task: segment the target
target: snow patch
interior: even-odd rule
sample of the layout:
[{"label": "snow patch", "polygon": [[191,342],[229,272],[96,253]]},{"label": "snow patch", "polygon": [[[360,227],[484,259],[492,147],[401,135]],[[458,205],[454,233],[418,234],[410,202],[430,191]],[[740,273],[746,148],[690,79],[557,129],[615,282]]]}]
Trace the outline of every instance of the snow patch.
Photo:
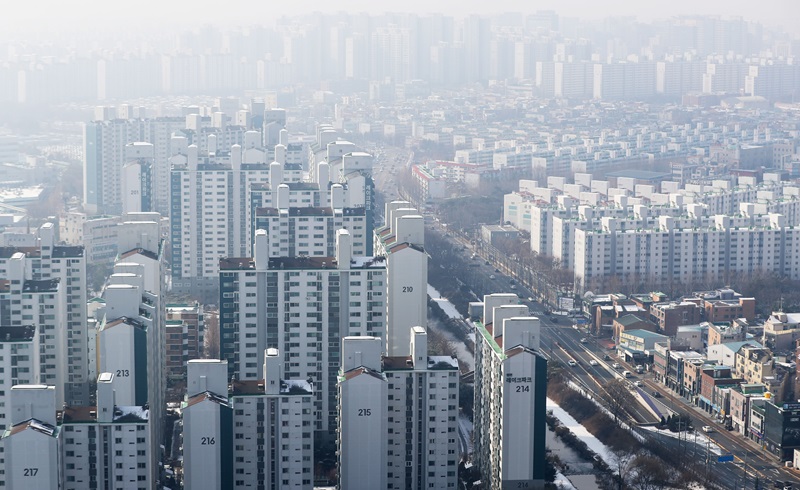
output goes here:
[{"label": "snow patch", "polygon": [[450,318],[462,319],[463,317],[458,311],[454,305],[447,299],[441,296],[441,294],[432,286],[429,283],[427,286],[427,295],[435,302],[440,306],[446,315]]},{"label": "snow patch", "polygon": [[551,412],[556,419],[579,439],[587,444],[588,448],[595,453],[611,468],[615,462],[615,457],[613,451],[607,446],[601,442],[567,412],[563,409],[554,401],[548,397],[546,405],[546,409]]}]

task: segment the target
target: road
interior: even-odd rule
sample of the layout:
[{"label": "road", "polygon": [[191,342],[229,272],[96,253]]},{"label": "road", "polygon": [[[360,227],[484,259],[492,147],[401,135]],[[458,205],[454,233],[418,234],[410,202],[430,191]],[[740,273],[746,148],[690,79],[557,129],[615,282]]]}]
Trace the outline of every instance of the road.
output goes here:
[{"label": "road", "polygon": [[[535,296],[530,290],[505,273],[514,273],[500,264],[489,263],[488,257],[477,257],[465,277],[460,278],[482,299],[483,295],[498,292],[517,293],[533,314],[540,318],[542,327],[542,350],[545,355],[567,367],[571,359],[577,362],[576,366],[568,367],[576,383],[595,396],[601,391],[604,384],[622,375],[610,365],[616,361],[632,373],[634,366],[625,365],[621,360],[613,359],[613,353],[604,350],[585,333],[572,328],[570,320],[565,316],[553,316],[545,314],[544,307],[536,301],[528,301]],[[763,486],[775,480],[800,482],[794,474],[777,464],[774,457],[764,452],[752,442],[737,434],[723,430],[712,434],[711,438],[722,450],[734,455],[735,463],[712,465],[714,473],[723,481],[732,483],[734,477],[729,474],[738,464],[742,475],[747,474],[751,482],[757,475]],[[657,421],[656,415],[644,406],[652,404],[660,411],[678,410],[690,414],[698,428],[705,425],[720,427],[711,416],[677,396],[655,381],[648,375],[633,377],[630,382],[641,380],[643,385],[638,391],[632,386],[640,403],[628,410],[631,416],[636,423],[651,423]],[[409,165],[413,158],[413,153],[400,149],[387,148],[380,151],[373,174],[377,187],[386,199],[395,199],[398,195],[395,177],[401,167]],[[436,222],[432,225],[452,242],[463,248],[466,257],[480,252],[469,239],[447,229],[445,225]],[[583,337],[590,339],[587,343],[580,343]],[[651,396],[654,391],[660,394],[658,398]],[[612,360],[604,361],[606,355],[612,356]],[[594,360],[597,365],[590,364]]]},{"label": "road", "polygon": [[[593,396],[598,397],[605,383],[615,378],[622,378],[621,371],[626,370],[634,372],[635,368],[614,357],[614,353],[603,348],[583,330],[573,329],[571,319],[565,315],[546,314],[545,309],[538,301],[528,301],[534,294],[515,279],[504,274],[506,270],[489,263],[482,257],[477,257],[465,278],[460,278],[479,296],[496,292],[516,293],[529,308],[532,314],[540,318],[542,330],[541,350],[550,359],[560,362],[570,372],[574,381]],[[800,482],[793,473],[777,465],[775,459],[738,434],[722,430],[708,435],[725,452],[734,455],[735,461],[731,463],[710,464],[710,469],[726,488],[737,488],[737,480],[740,486],[745,473],[745,461],[747,478],[752,486],[757,475],[763,487],[776,480]],[[692,416],[696,429],[705,425],[721,427],[712,417],[654,381],[649,374],[635,375],[628,380],[640,403],[628,408],[629,413],[636,423],[647,424],[657,422],[658,418],[646,405],[653,404],[658,411],[666,416],[674,409]],[[469,240],[438,226],[448,239],[462,247],[466,257],[471,256],[474,249]],[[642,385],[638,390],[632,385],[636,381],[641,381]],[[568,368],[570,359],[577,362],[576,366]],[[695,452],[706,451],[704,447],[693,448]],[[621,365],[619,369],[612,368],[614,361]],[[659,397],[652,396],[652,392],[659,392]],[[612,359],[607,361],[603,358],[607,355]],[[585,337],[586,343],[581,342]]]}]

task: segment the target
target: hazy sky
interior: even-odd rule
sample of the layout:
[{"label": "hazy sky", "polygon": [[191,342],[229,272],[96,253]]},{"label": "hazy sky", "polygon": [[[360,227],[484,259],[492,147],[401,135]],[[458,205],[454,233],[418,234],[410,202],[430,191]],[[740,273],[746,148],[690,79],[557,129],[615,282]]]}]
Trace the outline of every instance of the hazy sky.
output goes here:
[{"label": "hazy sky", "polygon": [[531,12],[540,9],[553,9],[563,16],[594,19],[619,15],[634,15],[645,21],[680,14],[718,14],[724,16],[739,16],[773,26],[783,25],[786,30],[797,32],[800,18],[800,0],[656,0],[451,0],[447,1],[407,0],[392,2],[377,0],[195,0],[130,0],[125,2],[113,0],[13,0],[1,0],[0,28],[13,29],[25,28],[37,31],[55,29],[61,26],[72,26],[81,29],[118,30],[135,30],[137,23],[162,25],[172,24],[179,28],[210,22],[228,24],[253,24],[262,16],[267,24],[277,15],[322,11],[350,10],[377,13],[381,11],[423,12],[439,12],[456,15],[467,13]]}]

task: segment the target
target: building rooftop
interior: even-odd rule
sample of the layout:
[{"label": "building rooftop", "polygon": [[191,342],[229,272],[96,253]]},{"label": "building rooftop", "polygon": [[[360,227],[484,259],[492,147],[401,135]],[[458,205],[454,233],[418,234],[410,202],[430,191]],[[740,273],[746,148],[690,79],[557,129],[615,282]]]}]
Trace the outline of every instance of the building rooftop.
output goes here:
[{"label": "building rooftop", "polygon": [[[261,380],[236,380],[232,381],[230,386],[231,390],[231,396],[265,395],[264,379]],[[280,379],[280,394],[285,395],[313,395],[313,386],[308,381],[300,380],[292,380]]]},{"label": "building rooftop", "polygon": [[3,436],[5,438],[26,430],[32,430],[48,436],[53,437],[57,434],[58,428],[35,419],[30,419],[26,421],[15,425],[9,429],[6,430]]},{"label": "building rooftop", "polygon": [[[62,423],[97,423],[97,406],[65,406],[62,412],[60,412]],[[120,423],[140,423],[147,422],[149,418],[149,409],[145,406],[115,406],[114,411],[113,422]]]},{"label": "building rooftop", "polygon": [[136,248],[128,251],[124,252],[119,255],[119,259],[125,259],[137,255],[141,255],[147,258],[158,261],[158,255],[152,251],[146,250],[142,248]]},{"label": "building rooftop", "polygon": [[184,401],[181,405],[182,408],[190,407],[194,405],[203,401],[208,400],[213,402],[219,405],[225,406],[229,406],[229,401],[226,399],[208,391],[200,393],[188,398],[188,400]]},{"label": "building rooftop", "polygon": [[356,377],[361,375],[365,375],[373,377],[380,380],[385,380],[383,374],[363,366],[356,368],[352,369],[340,375],[339,380],[344,381],[350,380]]},{"label": "building rooftop", "polygon": [[54,292],[58,291],[59,283],[60,281],[57,277],[56,279],[40,280],[25,280],[22,291],[26,293],[35,293]]},{"label": "building rooftop", "polygon": [[23,326],[0,326],[0,342],[10,342],[31,341],[34,339],[36,332],[36,327],[33,325],[25,325]]},{"label": "building rooftop", "polygon": [[53,246],[52,257],[55,258],[78,258],[84,256],[84,246]]},{"label": "building rooftop", "polygon": [[653,332],[645,330],[637,329],[633,329],[635,330],[625,331],[622,335],[637,337],[644,339],[655,339],[659,340],[668,338],[667,336]]}]

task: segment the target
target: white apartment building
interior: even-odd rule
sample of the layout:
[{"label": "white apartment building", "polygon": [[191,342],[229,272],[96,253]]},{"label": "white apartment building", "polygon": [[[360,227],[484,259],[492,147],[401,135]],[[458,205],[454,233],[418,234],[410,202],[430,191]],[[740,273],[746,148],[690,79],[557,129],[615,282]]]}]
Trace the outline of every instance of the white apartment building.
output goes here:
[{"label": "white apartment building", "polygon": [[[247,228],[248,216],[247,212],[248,190],[251,184],[270,181],[270,168],[262,154],[256,155],[252,164],[246,158],[250,149],[258,152],[258,148],[232,146],[229,155],[214,155],[200,156],[196,145],[190,145],[186,156],[179,154],[172,157],[171,188],[171,232],[173,288],[177,291],[183,291],[213,296],[216,291],[219,259],[223,257],[244,257],[248,239]],[[258,133],[248,131],[245,144],[251,144],[253,139],[258,140]]]},{"label": "white apartment building", "polygon": [[427,253],[424,248],[424,219],[407,201],[394,201],[386,204],[385,209],[386,225],[375,230],[375,251],[386,258],[387,280],[388,288],[385,347],[388,356],[404,355],[409,345],[409,333],[412,326],[427,325]]},{"label": "white apartment building", "polygon": [[371,248],[372,235],[367,228],[365,208],[344,208],[344,188],[338,184],[331,185],[331,207],[291,207],[289,202],[290,190],[289,185],[283,184],[278,188],[278,208],[259,207],[255,211],[255,219],[254,230],[265,230],[270,238],[269,256],[274,257],[320,256],[334,256],[336,230],[345,229],[349,231],[353,241],[353,254],[357,256],[366,256],[368,248]]},{"label": "white apartment building", "polygon": [[277,349],[266,349],[264,361],[265,380],[233,381],[229,391],[226,362],[215,360],[194,360],[189,362],[186,399],[182,406],[183,429],[184,486],[187,490],[210,488],[263,488],[273,490],[294,488],[309,489],[313,488],[313,462],[312,387],[308,382],[284,379],[281,375],[282,360]]},{"label": "white apartment building", "polygon": [[149,490],[156,487],[148,451],[150,450],[148,409],[140,406],[124,406],[114,402],[114,374],[104,372],[97,381],[97,406],[64,406],[57,413],[55,387],[43,385],[16,385],[9,394],[9,427],[3,435],[2,444],[6,458],[5,467],[6,487],[14,489],[43,488],[83,489],[92,488],[107,490],[126,489]]},{"label": "white apartment building", "polygon": [[120,221],[120,217],[107,215],[89,216],[84,213],[74,211],[66,213],[60,217],[59,238],[68,245],[84,245],[86,258],[91,264],[112,263],[118,252],[117,245],[117,226]]},{"label": "white apartment building", "polygon": [[575,230],[574,267],[577,281],[585,288],[592,288],[593,280],[610,275],[634,275],[656,277],[669,277],[685,282],[698,278],[725,281],[737,274],[770,271],[796,278],[800,277],[800,264],[796,258],[800,252],[797,237],[800,232],[795,226],[787,226],[782,215],[771,214],[753,219],[725,216],[706,217],[694,223],[663,216],[659,218],[657,224],[643,228],[621,230],[617,228],[618,222],[612,218],[604,218],[601,229]]},{"label": "white apartment building", "polygon": [[493,490],[512,488],[540,488],[544,486],[545,464],[546,403],[547,361],[539,352],[540,327],[538,318],[528,317],[527,307],[517,304],[517,296],[512,294],[492,294],[484,297],[484,314],[482,322],[476,322],[474,431],[474,461],[485,481],[486,488]]},{"label": "white apartment building", "polygon": [[10,326],[37,325],[41,352],[38,382],[56,386],[57,403],[79,403],[88,402],[88,380],[86,318],[86,267],[83,248],[79,246],[65,246],[55,245],[54,226],[47,222],[38,230],[36,247],[0,247],[0,276],[3,286],[0,290],[0,324]]},{"label": "white apartment building", "polygon": [[261,380],[264,374],[258,361],[265,349],[275,346],[283,355],[285,376],[290,379],[311,379],[314,384],[315,430],[325,432],[334,430],[336,414],[336,387],[341,339],[348,335],[382,336],[385,328],[387,293],[386,259],[382,257],[356,257],[352,255],[351,236],[347,230],[337,230],[336,255],[332,257],[269,257],[269,238],[265,230],[257,230],[255,240],[255,256],[251,258],[226,258],[221,260],[219,276],[221,297],[220,318],[221,358],[228,361],[229,375],[242,381]]},{"label": "white apartment building", "polygon": [[158,478],[158,466],[161,456],[160,447],[163,431],[164,400],[166,385],[165,377],[164,286],[164,270],[163,241],[160,237],[158,221],[144,222],[126,222],[120,228],[119,248],[127,251],[119,255],[103,295],[105,303],[96,314],[99,318],[97,325],[98,369],[101,373],[112,373],[115,377],[114,390],[117,404],[127,406],[149,406],[148,423],[150,447],[147,453],[151,474],[148,480],[155,482]]},{"label": "white apartment building", "polygon": [[83,201],[85,209],[91,213],[118,215],[123,212],[123,168],[129,161],[129,157],[126,153],[126,145],[136,142],[145,142],[153,144],[152,160],[155,164],[149,184],[151,188],[148,192],[153,198],[155,209],[167,215],[169,209],[168,180],[169,137],[174,132],[186,128],[186,119],[178,117],[148,119],[106,118],[89,122],[84,125],[84,196]]},{"label": "white apartment building", "polygon": [[140,405],[126,405],[116,397],[118,376],[114,373],[105,372],[99,375],[97,382],[97,406],[68,406],[62,411],[59,428],[59,438],[61,477],[61,488],[72,490],[91,488],[110,490],[125,489],[148,490],[157,488],[158,462],[153,460],[152,453],[158,445],[151,443],[152,425],[150,408]]},{"label": "white apartment building", "polygon": [[[12,387],[20,385],[38,384],[40,377],[40,339],[35,325],[24,325],[22,326],[0,326],[0,393],[5,396],[10,394]],[[0,403],[0,430],[4,430],[11,426],[9,416],[11,412],[11,405],[5,397]],[[5,455],[0,449],[0,468],[4,468],[5,460]],[[0,485],[5,483],[4,475],[0,474]]]},{"label": "white apartment building", "polygon": [[60,488],[59,430],[56,419],[56,395],[54,386],[36,385],[18,385],[10,389],[8,401],[10,408],[8,412],[8,425],[3,434],[1,441],[5,457],[4,472],[5,487],[14,490],[19,490],[35,488],[48,489]]},{"label": "white apartment building", "polygon": [[[696,279],[725,280],[733,274],[764,270],[797,276],[793,237],[800,215],[800,188],[770,178],[758,186],[742,177],[743,185],[731,186],[729,182],[715,181],[713,186],[688,185],[680,189],[665,181],[663,186],[678,192],[653,193],[650,186],[636,184],[634,179],[618,178],[619,188],[609,188],[605,182],[592,180],[588,175],[576,174],[576,185],[552,181],[547,189],[531,186],[531,181],[520,181],[520,193],[507,195],[504,212],[510,222],[519,226],[518,212],[529,205],[531,220],[531,248],[538,253],[556,258],[563,267],[575,270],[577,284],[584,290],[600,287],[596,282],[609,275],[670,278],[685,282]],[[581,190],[590,188],[605,194]]]},{"label": "white apartment building", "polygon": [[348,337],[343,340],[342,368],[339,380],[339,429],[338,433],[340,488],[355,489],[386,488],[391,489],[456,488],[459,457],[457,435],[459,370],[457,360],[450,357],[427,355],[427,335],[424,328],[418,326],[411,329],[410,342],[403,355],[381,358],[381,340],[373,337]]}]

